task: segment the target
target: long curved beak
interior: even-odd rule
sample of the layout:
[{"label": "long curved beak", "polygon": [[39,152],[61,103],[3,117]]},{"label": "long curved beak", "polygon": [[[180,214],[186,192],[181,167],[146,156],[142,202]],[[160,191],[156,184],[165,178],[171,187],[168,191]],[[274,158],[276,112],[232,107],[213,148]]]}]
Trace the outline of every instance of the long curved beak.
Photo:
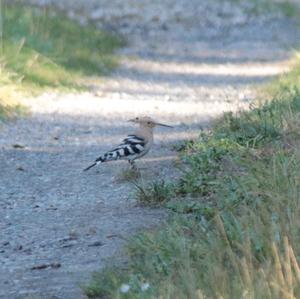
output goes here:
[{"label": "long curved beak", "polygon": [[160,123],[156,123],[155,121],[155,125],[159,126],[170,127],[168,128],[173,128],[173,126],[168,125]]}]

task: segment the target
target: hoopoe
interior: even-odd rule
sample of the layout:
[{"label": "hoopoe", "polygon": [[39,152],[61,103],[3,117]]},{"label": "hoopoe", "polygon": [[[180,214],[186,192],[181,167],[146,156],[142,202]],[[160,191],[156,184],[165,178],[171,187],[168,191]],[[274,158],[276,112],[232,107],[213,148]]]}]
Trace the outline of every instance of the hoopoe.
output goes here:
[{"label": "hoopoe", "polygon": [[162,126],[172,128],[172,126],[156,122],[152,118],[148,117],[137,117],[128,121],[139,124],[139,129],[133,134],[128,135],[122,142],[122,143],[115,148],[105,153],[95,160],[93,164],[92,164],[83,170],[86,171],[95,166],[101,163],[110,161],[119,160],[128,160],[128,161],[133,169],[136,169],[135,160],[142,157],[147,154],[152,146],[153,142],[153,128],[156,126]]}]

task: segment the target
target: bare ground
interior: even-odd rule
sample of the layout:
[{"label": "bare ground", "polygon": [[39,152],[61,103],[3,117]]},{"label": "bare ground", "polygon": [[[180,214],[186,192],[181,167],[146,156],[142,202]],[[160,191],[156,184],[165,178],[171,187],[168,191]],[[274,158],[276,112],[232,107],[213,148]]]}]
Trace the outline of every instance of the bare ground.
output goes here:
[{"label": "bare ground", "polygon": [[222,5],[195,1],[154,1],[147,4],[136,1],[119,1],[115,0],[102,7],[103,1],[77,1],[76,11],[72,1],[64,1],[64,8],[68,10],[71,17],[79,18],[84,23],[89,17],[103,27],[120,31],[129,40],[128,46],[120,51],[122,58],[121,66],[109,78],[90,80],[91,91],[80,94],[45,94],[36,99],[24,100],[31,109],[31,116],[3,126],[0,132],[0,165],[1,169],[0,192],[0,299],[41,298],[80,299],[85,297],[79,287],[90,278],[92,272],[100,269],[106,264],[122,258],[121,248],[127,238],[139,229],[151,227],[166,218],[166,211],[138,206],[134,200],[132,183],[119,181],[123,170],[129,166],[124,162],[109,163],[85,173],[81,171],[101,153],[115,145],[133,128],[126,120],[137,115],[150,115],[162,122],[174,125],[175,129],[159,129],[156,133],[156,143],[151,153],[138,163],[142,170],[142,182],[160,177],[168,180],[177,174],[173,164],[176,154],[171,149],[172,144],[184,139],[196,136],[201,128],[223,112],[247,107],[255,95],[255,86],[271,79],[286,69],[286,62],[299,39],[299,30],[295,23],[279,14],[254,16],[244,12],[246,7],[237,8],[224,0]]}]

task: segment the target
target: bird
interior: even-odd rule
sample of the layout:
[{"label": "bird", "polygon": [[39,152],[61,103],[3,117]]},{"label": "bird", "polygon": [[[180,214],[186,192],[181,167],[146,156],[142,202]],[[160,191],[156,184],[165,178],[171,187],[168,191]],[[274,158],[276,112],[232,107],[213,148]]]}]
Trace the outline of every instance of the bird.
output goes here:
[{"label": "bird", "polygon": [[172,126],[161,123],[155,122],[152,118],[147,116],[137,117],[129,120],[129,121],[140,125],[139,126],[138,130],[134,133],[127,136],[118,146],[107,152],[102,155],[95,160],[93,164],[92,164],[83,170],[86,171],[99,164],[106,162],[118,160],[127,160],[133,169],[136,170],[135,160],[140,158],[146,155],[149,151],[153,144],[153,131],[154,127],[159,126],[173,128]]}]

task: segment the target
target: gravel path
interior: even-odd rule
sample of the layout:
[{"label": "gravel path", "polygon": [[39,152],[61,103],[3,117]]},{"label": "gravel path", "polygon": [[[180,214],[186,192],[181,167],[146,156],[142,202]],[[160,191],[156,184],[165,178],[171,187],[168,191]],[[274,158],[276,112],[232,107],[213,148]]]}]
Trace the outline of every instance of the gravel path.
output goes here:
[{"label": "gravel path", "polygon": [[[79,299],[84,298],[79,285],[89,280],[92,272],[101,268],[105,263],[121,259],[120,249],[126,238],[138,230],[155,225],[166,217],[165,211],[139,207],[132,197],[133,186],[129,183],[120,181],[121,171],[129,166],[124,162],[106,164],[87,173],[81,172],[95,157],[115,144],[134,127],[125,121],[137,115],[150,115],[162,122],[176,125],[175,129],[157,129],[155,149],[138,164],[142,169],[142,180],[146,181],[158,177],[169,178],[176,175],[172,162],[177,154],[171,151],[171,145],[181,140],[196,136],[200,128],[222,112],[247,107],[254,97],[254,86],[272,78],[286,69],[285,63],[300,36],[298,28],[290,21],[278,14],[254,16],[245,12],[245,6],[236,7],[228,2],[185,0],[145,1],[114,0],[108,1],[64,1],[58,0],[53,2],[67,10],[70,17],[77,18],[83,23],[90,18],[100,26],[121,32],[129,40],[128,46],[120,51],[122,62],[120,68],[109,78],[91,80],[91,91],[80,94],[45,94],[36,99],[29,99],[25,101],[31,108],[32,116],[3,126],[0,132],[0,165],[1,169],[0,192],[0,299],[39,298]],[[46,4],[50,1],[35,0],[30,2]]]}]

